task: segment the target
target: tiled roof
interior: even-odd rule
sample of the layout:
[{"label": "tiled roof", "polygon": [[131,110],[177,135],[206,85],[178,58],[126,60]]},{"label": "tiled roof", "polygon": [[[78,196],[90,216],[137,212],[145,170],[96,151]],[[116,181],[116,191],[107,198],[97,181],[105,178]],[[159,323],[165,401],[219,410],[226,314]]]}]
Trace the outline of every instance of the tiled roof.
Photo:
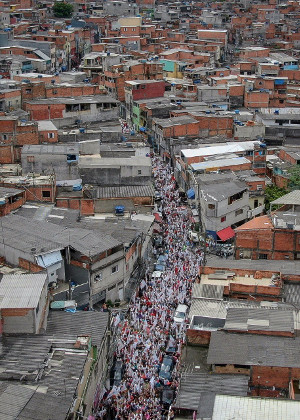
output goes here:
[{"label": "tiled roof", "polygon": [[246,230],[263,229],[270,230],[274,227],[268,215],[264,215],[255,218],[247,222],[235,229],[235,231],[239,232],[240,231]]}]

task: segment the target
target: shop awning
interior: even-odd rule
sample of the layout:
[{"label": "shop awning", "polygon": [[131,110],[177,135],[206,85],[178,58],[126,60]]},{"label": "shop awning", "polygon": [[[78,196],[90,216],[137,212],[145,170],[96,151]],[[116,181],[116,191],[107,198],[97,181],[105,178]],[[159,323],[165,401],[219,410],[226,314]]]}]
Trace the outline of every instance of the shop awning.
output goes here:
[{"label": "shop awning", "polygon": [[189,189],[186,194],[189,200],[190,199],[195,199],[195,193],[194,189]]},{"label": "shop awning", "polygon": [[235,232],[234,231],[231,227],[227,227],[227,228],[221,230],[217,232],[217,236],[222,240],[220,241],[225,241],[234,237],[235,236]]}]

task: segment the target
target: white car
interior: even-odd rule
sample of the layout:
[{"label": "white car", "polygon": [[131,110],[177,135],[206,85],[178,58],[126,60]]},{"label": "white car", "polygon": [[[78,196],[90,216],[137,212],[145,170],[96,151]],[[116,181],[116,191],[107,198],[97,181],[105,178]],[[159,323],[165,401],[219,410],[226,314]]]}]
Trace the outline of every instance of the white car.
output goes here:
[{"label": "white car", "polygon": [[152,275],[152,279],[155,280],[159,279],[162,275],[162,271],[153,271]]},{"label": "white car", "polygon": [[185,321],[187,312],[188,310],[188,306],[183,304],[179,304],[176,309],[174,316],[174,321],[177,323],[181,323]]}]

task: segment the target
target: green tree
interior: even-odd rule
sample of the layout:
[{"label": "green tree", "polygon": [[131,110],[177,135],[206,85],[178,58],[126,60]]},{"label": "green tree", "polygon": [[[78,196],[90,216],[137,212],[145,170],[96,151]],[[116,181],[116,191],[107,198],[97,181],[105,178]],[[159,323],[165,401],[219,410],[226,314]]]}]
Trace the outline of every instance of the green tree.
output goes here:
[{"label": "green tree", "polygon": [[288,169],[289,177],[289,181],[288,185],[289,189],[294,190],[300,189],[300,165],[294,165]]},{"label": "green tree", "polygon": [[71,4],[64,2],[55,2],[53,7],[52,10],[55,17],[64,18],[68,18],[72,16],[73,11],[73,7]]},{"label": "green tree", "polygon": [[274,185],[270,185],[266,187],[265,194],[265,206],[266,210],[269,210],[270,208],[270,203],[280,197],[286,194],[287,194],[287,192],[284,188],[280,188]]}]

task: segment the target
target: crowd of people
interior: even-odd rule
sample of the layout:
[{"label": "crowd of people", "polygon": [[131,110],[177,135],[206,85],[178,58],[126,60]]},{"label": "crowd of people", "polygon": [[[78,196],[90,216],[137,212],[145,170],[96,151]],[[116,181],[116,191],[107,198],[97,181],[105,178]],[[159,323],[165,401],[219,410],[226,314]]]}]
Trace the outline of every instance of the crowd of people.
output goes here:
[{"label": "crowd of people", "polygon": [[[202,255],[192,251],[188,245],[188,233],[192,222],[187,207],[182,206],[173,173],[170,166],[157,157],[153,157],[153,169],[156,189],[160,192],[161,201],[158,207],[162,219],[161,226],[163,240],[158,248],[154,242],[153,249],[157,253],[165,256],[166,267],[159,278],[152,278],[151,267],[146,268],[146,273],[130,303],[128,314],[123,320],[118,315],[114,321],[118,331],[118,339],[114,359],[122,362],[123,369],[122,374],[122,380],[115,382],[110,390],[105,390],[97,406],[95,415],[97,419],[115,419],[119,420],[132,419],[166,419],[168,414],[162,400],[162,390],[167,388],[173,390],[175,395],[179,379],[182,347],[185,341],[186,327],[186,322],[178,323],[174,321],[174,312],[178,304],[184,304],[189,305],[190,301],[192,285],[198,273],[198,268],[202,261]],[[171,345],[174,349],[172,356],[172,372],[169,378],[165,379],[161,378],[159,374],[162,362],[167,350]]]}]

